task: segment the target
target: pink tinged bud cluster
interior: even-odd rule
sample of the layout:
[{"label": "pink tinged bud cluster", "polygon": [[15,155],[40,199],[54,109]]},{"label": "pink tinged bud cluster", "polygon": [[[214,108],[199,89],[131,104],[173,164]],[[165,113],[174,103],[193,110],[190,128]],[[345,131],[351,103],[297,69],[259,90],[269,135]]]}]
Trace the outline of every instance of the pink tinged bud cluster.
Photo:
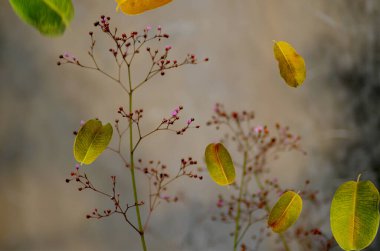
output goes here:
[{"label": "pink tinged bud cluster", "polygon": [[219,199],[217,203],[217,207],[219,208],[223,207],[224,203],[223,199]]},{"label": "pink tinged bud cluster", "polygon": [[[66,63],[70,63],[79,64],[79,59],[78,61],[77,57],[73,56],[72,54],[68,52],[64,52],[63,54],[59,56],[59,59]],[[57,65],[61,65],[62,63],[60,60],[57,64]]]},{"label": "pink tinged bud cluster", "polygon": [[171,117],[176,117],[180,111],[180,107],[177,107],[179,108],[175,108],[172,112],[171,115],[173,116]]},{"label": "pink tinged bud cluster", "polygon": [[253,131],[257,134],[259,134],[263,132],[264,128],[263,126],[255,126],[253,129]]}]

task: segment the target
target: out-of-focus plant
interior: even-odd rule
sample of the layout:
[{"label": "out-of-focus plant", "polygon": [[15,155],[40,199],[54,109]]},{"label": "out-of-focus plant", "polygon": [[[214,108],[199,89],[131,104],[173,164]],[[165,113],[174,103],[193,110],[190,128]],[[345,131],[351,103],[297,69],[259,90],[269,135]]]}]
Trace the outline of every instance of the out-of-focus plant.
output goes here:
[{"label": "out-of-focus plant", "polygon": [[25,22],[37,29],[41,34],[49,36],[53,36],[62,35],[66,29],[69,25],[74,16],[74,8],[71,0],[8,0],[13,9],[16,14]]},{"label": "out-of-focus plant", "polygon": [[[122,202],[116,186],[117,182],[117,176],[111,176],[112,191],[104,191],[96,187],[86,171],[77,164],[75,170],[71,172],[71,177],[65,181],[69,182],[74,181],[79,185],[79,191],[90,190],[109,198],[112,203],[110,208],[102,210],[96,209],[86,217],[98,219],[118,214],[140,235],[142,249],[147,250],[145,235],[152,213],[162,201],[171,202],[177,202],[178,196],[168,194],[168,188],[171,183],[181,177],[187,177],[202,181],[202,176],[196,173],[200,170],[194,167],[198,163],[190,157],[181,160],[177,172],[173,175],[168,171],[168,167],[160,161],[144,161],[135,157],[139,146],[152,135],[162,131],[167,131],[181,136],[190,129],[200,127],[194,124],[194,118],[188,118],[181,127],[176,126],[180,120],[180,115],[183,111],[183,107],[179,106],[159,122],[157,126],[146,132],[142,130],[141,126],[143,115],[143,109],[137,109],[133,108],[134,95],[138,90],[156,76],[164,76],[169,70],[176,69],[185,65],[198,63],[196,56],[189,53],[181,62],[169,57],[172,46],[166,46],[162,50],[149,48],[148,43],[158,42],[168,39],[169,35],[163,32],[161,26],[154,30],[150,27],[146,27],[142,32],[119,33],[117,28],[110,28],[110,17],[101,16],[100,20],[93,25],[97,28],[113,42],[112,47],[107,50],[116,62],[117,74],[113,75],[101,68],[95,56],[94,51],[96,43],[94,32],[89,33],[91,41],[90,50],[88,51],[92,64],[85,64],[77,58],[67,53],[61,55],[57,65],[68,64],[73,65],[84,69],[98,72],[104,75],[121,87],[128,99],[128,108],[119,107],[117,111],[119,117],[114,122],[117,139],[116,147],[108,147],[113,131],[112,126],[108,124],[104,126],[98,119],[93,119],[83,123],[78,132],[75,131],[74,156],[78,163],[87,165],[93,162],[106,148],[115,153],[129,170],[133,189],[133,202]],[[136,82],[132,81],[134,58],[145,53],[148,59],[148,70],[144,78]],[[141,201],[135,171],[139,172],[147,178],[147,184],[150,194],[146,200]],[[130,208],[135,208],[137,223],[132,222],[128,214]],[[122,142],[128,142],[128,153],[122,152]],[[144,221],[140,212],[142,208],[147,210],[147,216]],[[202,61],[208,61],[207,57]],[[127,76],[123,77],[125,71]]]},{"label": "out-of-focus plant", "polygon": [[[309,181],[305,181],[304,187],[298,193],[288,190],[282,189],[277,180],[266,177],[270,169],[267,162],[278,159],[281,153],[292,151],[297,151],[304,154],[300,146],[300,137],[291,133],[288,127],[284,127],[279,124],[275,125],[275,133],[271,132],[267,126],[258,126],[253,124],[254,112],[227,112],[222,104],[216,104],[212,118],[206,125],[215,126],[217,130],[226,129],[227,131],[221,141],[230,147],[234,145],[242,161],[237,161],[237,155],[232,158],[237,168],[236,182],[231,185],[230,196],[219,195],[217,205],[220,211],[218,215],[213,216],[213,220],[218,220],[225,223],[235,225],[234,230],[231,234],[233,238],[233,250],[237,250],[240,246],[241,250],[260,250],[259,246],[265,238],[273,234],[272,231],[277,234],[285,250],[290,250],[289,240],[298,240],[301,245],[311,245],[307,239],[315,236],[318,237],[318,245],[323,250],[328,250],[332,244],[332,240],[328,237],[318,228],[312,228],[308,229],[300,224],[291,231],[284,232],[298,219],[302,209],[302,199],[311,202],[315,205],[321,202],[317,197],[318,192],[309,188]],[[244,241],[247,234],[255,224],[267,220],[267,227],[263,227],[253,236],[254,244],[252,248]],[[277,203],[272,202],[281,195]]]}]

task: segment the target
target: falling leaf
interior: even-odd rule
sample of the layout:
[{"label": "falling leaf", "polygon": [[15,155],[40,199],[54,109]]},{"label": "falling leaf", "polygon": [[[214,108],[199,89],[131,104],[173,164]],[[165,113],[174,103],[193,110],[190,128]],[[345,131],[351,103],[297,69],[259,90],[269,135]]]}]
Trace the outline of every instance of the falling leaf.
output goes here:
[{"label": "falling leaf", "polygon": [[284,41],[274,41],[274,55],[279,65],[280,73],[282,77],[289,86],[294,87],[299,87],[304,81],[306,77],[306,68],[304,59],[302,58],[290,44]]},{"label": "falling leaf", "polygon": [[98,120],[93,119],[86,122],[80,129],[75,139],[74,146],[74,156],[76,160],[82,164],[88,165],[95,161],[99,156],[107,147],[112,137],[113,130],[111,125],[109,123],[104,126],[103,127],[102,123]]},{"label": "falling leaf", "polygon": [[220,143],[214,144],[212,143],[207,146],[205,152],[205,158],[207,166],[209,172],[211,177],[217,184],[222,186],[232,184],[235,180],[235,175],[236,177],[234,165],[230,155],[227,149]]},{"label": "falling leaf", "polygon": [[149,10],[156,9],[173,1],[171,0],[116,0],[117,4],[118,4],[117,9],[118,11],[119,7],[124,13],[131,15],[140,14]]},{"label": "falling leaf", "polygon": [[340,247],[345,250],[362,250],[371,244],[375,238],[379,227],[379,192],[372,182],[368,181],[359,181],[360,175],[356,181],[349,181],[339,186],[333,198],[330,213],[330,222],[333,235]]},{"label": "falling leaf", "polygon": [[296,222],[302,210],[302,199],[299,194],[292,191],[286,191],[280,198],[271,211],[268,220],[268,224],[272,229],[275,233],[281,233],[285,231]]},{"label": "falling leaf", "polygon": [[34,27],[38,30],[44,35],[51,36],[55,36],[63,34],[66,28],[70,23],[74,15],[74,8],[72,4],[71,0],[9,0],[10,4],[17,15],[25,22]]}]

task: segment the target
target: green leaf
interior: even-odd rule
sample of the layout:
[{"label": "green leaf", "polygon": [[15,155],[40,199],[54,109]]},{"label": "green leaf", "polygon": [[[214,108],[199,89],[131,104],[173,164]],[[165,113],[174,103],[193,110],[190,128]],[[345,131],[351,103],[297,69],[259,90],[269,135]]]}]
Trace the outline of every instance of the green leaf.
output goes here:
[{"label": "green leaf", "polygon": [[333,235],[340,247],[345,250],[362,250],[371,244],[375,238],[379,227],[379,192],[372,182],[368,181],[359,181],[360,175],[356,181],[349,181],[341,185],[336,191],[332,201],[330,213],[330,222]]},{"label": "green leaf", "polygon": [[235,175],[236,177],[234,165],[230,155],[227,149],[220,143],[217,144],[210,144],[206,147],[205,154],[205,158],[207,166],[209,172],[211,177],[217,184],[222,186],[232,184],[235,180]]},{"label": "green leaf", "polygon": [[113,127],[109,123],[102,127],[102,123],[98,120],[93,119],[86,122],[80,129],[75,139],[74,145],[73,149],[75,158],[79,163],[88,165],[95,161],[99,156],[107,147],[112,137],[113,131]]},{"label": "green leaf", "polygon": [[51,36],[55,36],[63,34],[66,28],[71,21],[74,15],[74,8],[72,4],[71,0],[9,0],[10,4],[17,15],[25,22],[36,28],[38,30],[44,35]]},{"label": "green leaf", "polygon": [[281,233],[285,231],[296,222],[302,210],[302,199],[299,194],[292,191],[286,191],[280,198],[271,211],[268,220],[268,226],[270,226],[275,233]]}]

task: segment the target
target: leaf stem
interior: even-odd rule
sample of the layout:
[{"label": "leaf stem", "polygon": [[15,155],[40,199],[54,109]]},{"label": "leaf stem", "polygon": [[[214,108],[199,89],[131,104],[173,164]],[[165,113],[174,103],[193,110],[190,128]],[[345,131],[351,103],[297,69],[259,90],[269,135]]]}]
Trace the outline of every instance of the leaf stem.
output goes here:
[{"label": "leaf stem", "polygon": [[[144,231],[141,219],[137,189],[135,177],[134,153],[133,136],[133,127],[132,123],[133,123],[132,119],[129,119],[129,132],[130,160],[130,169],[132,182],[133,190],[133,194],[136,207],[135,206],[138,225],[138,227],[141,241],[142,249],[145,251],[147,251],[147,248],[145,240]],[[128,65],[128,70],[129,90],[130,88],[129,95],[129,114],[131,114],[133,110],[133,98],[132,83],[131,76],[130,65]]]},{"label": "leaf stem", "polygon": [[286,239],[282,233],[279,233],[279,236],[283,244],[286,251],[290,251],[290,249],[286,240]]},{"label": "leaf stem", "polygon": [[248,156],[248,152],[246,150],[244,153],[243,165],[243,169],[242,172],[240,188],[238,200],[237,205],[237,212],[235,220],[235,224],[234,243],[234,251],[236,251],[239,243],[240,222],[241,208],[241,203],[243,194],[244,184],[246,172],[247,160]]}]

